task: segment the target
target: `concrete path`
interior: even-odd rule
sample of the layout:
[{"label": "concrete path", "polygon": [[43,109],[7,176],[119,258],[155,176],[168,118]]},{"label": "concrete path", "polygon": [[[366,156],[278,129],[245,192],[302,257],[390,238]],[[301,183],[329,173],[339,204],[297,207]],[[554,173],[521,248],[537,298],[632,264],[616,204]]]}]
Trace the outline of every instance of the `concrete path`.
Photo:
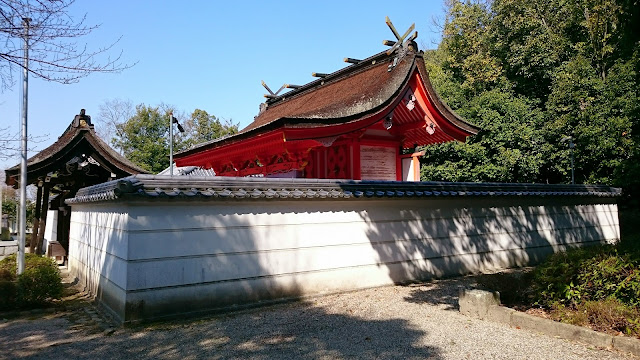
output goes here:
[{"label": "concrete path", "polygon": [[255,359],[471,359],[634,359],[629,355],[597,348],[467,317],[457,311],[458,288],[471,285],[473,277],[408,286],[393,286],[315,298],[300,302],[266,307],[237,313],[125,328],[109,329],[109,323],[89,304],[61,313],[0,320],[0,359],[226,359],[230,358]]}]

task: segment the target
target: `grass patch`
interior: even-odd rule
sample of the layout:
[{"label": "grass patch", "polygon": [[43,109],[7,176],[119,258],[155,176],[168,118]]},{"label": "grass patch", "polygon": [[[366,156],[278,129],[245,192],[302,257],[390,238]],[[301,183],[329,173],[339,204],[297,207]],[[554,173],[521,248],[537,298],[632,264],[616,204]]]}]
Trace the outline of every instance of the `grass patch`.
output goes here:
[{"label": "grass patch", "polygon": [[572,307],[566,307],[562,305],[555,305],[549,312],[551,318],[555,320],[575,325],[589,327],[597,331],[615,334],[621,333],[631,336],[640,337],[640,310],[636,307],[626,305],[612,298],[601,301],[587,301],[576,305]]}]

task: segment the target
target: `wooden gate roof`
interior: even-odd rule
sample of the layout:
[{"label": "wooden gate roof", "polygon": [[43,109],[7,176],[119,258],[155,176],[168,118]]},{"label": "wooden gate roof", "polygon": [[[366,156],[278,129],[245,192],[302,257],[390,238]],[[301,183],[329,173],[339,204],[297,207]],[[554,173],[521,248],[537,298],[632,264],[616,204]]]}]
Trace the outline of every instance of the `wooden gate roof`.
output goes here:
[{"label": "wooden gate roof", "polygon": [[[27,160],[27,184],[32,184],[49,177],[71,172],[68,167],[77,167],[79,163],[91,163],[94,173],[99,169],[101,173],[96,179],[96,183],[107,181],[111,178],[120,178],[135,174],[143,174],[147,172],[120,155],[97,135],[92,124],[89,116],[85,115],[83,109],[80,115],[76,116],[64,133],[51,145],[33,156]],[[17,186],[20,173],[20,164],[5,170],[7,186]]]}]

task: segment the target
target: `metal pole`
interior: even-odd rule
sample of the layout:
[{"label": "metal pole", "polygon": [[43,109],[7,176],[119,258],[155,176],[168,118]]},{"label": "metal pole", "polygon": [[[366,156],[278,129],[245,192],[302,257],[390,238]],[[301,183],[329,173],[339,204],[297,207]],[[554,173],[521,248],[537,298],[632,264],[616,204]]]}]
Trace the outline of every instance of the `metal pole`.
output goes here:
[{"label": "metal pole", "polygon": [[0,183],[0,242],[1,240],[5,240],[3,237],[3,232],[2,232],[4,225],[3,218],[2,214],[3,215],[3,191],[4,185]]},{"label": "metal pole", "polygon": [[173,176],[173,128],[173,116],[171,112],[169,115],[170,136],[170,176]]},{"label": "metal pole", "polygon": [[569,144],[571,153],[571,178],[572,184],[575,184],[574,169],[574,150],[575,144],[574,144],[572,139],[571,139]]},{"label": "metal pole", "polygon": [[24,273],[25,263],[25,249],[26,227],[26,203],[27,169],[27,121],[28,99],[28,88],[29,44],[29,28],[30,18],[22,18],[24,29],[24,54],[23,77],[23,92],[21,138],[22,138],[21,155],[20,195],[19,231],[18,253],[17,266],[17,275]]}]

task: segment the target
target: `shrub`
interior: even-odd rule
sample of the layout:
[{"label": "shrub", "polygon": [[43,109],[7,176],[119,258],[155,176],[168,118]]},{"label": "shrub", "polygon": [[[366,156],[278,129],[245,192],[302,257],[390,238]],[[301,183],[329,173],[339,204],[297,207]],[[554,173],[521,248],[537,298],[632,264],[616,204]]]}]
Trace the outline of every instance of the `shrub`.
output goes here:
[{"label": "shrub", "polygon": [[4,279],[4,275],[0,275],[0,310],[8,309],[13,308],[16,302],[17,292],[17,287],[15,281],[7,280]]},{"label": "shrub", "polygon": [[31,307],[41,305],[51,299],[59,299],[62,295],[63,288],[60,274],[57,264],[52,259],[32,254],[25,254],[25,271],[20,275],[16,277],[17,263],[15,254],[0,261],[0,309],[7,309],[19,307]]},{"label": "shrub", "polygon": [[570,291],[570,289],[576,281],[577,274],[581,265],[582,260],[590,255],[588,251],[594,248],[586,249],[581,248],[572,250],[565,252],[560,252],[552,255],[535,269],[533,276],[533,281],[532,285],[535,290],[537,303],[542,306],[546,307],[550,307],[559,302],[563,304],[569,302],[577,296]]},{"label": "shrub", "polygon": [[39,305],[44,303],[49,299],[59,299],[62,294],[63,288],[60,275],[57,264],[50,258],[41,257],[37,264],[29,267],[25,267],[23,274],[19,275],[17,281],[17,293],[19,301],[25,305]]},{"label": "shrub", "polygon": [[16,261],[15,263],[16,256],[12,255],[0,261],[0,310],[9,309],[14,307],[16,303],[17,290],[16,281],[17,276],[16,273]]},{"label": "shrub", "polygon": [[7,281],[15,281],[17,276],[16,273],[17,266],[16,263],[16,256],[17,255],[13,254],[0,261],[0,280]]},{"label": "shrub", "polygon": [[631,260],[629,255],[622,254],[618,254],[616,250],[612,252],[600,254],[585,260],[577,276],[577,282],[574,286],[574,291],[582,295],[585,301],[589,301],[602,300],[612,298],[619,300],[623,304],[634,306],[640,305],[640,269],[637,264]]},{"label": "shrub", "polygon": [[637,254],[633,252],[619,252],[617,247],[608,245],[581,249],[575,249],[553,255],[545,262],[537,267],[533,276],[533,285],[536,295],[537,304],[549,308],[562,304],[562,305],[575,306],[584,302],[602,300],[612,298],[630,306],[640,306],[640,265]]}]

